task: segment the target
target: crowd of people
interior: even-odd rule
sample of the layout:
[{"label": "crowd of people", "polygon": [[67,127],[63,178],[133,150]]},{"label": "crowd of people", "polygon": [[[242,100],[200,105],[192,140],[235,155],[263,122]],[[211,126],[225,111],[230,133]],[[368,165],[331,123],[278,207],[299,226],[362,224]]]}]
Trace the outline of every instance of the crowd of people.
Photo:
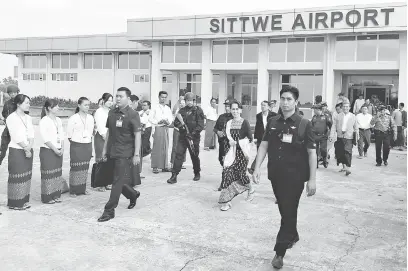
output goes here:
[{"label": "crowd of people", "polygon": [[[50,99],[45,102],[39,124],[41,145],[39,154],[41,166],[41,201],[45,204],[61,203],[61,194],[68,190],[71,197],[91,194],[87,189],[88,173],[94,150],[95,162],[104,164],[112,173],[112,184],[96,188],[97,192],[110,190],[110,196],[98,221],[103,222],[113,219],[121,193],[129,200],[128,210],[134,208],[141,193],[135,189],[141,184],[142,159],[150,154],[152,173],[157,174],[164,172],[172,172],[167,184],[176,184],[188,151],[193,165],[193,181],[201,180],[200,144],[201,134],[204,130],[204,150],[209,151],[216,149],[218,144],[218,159],[223,171],[218,190],[220,194],[218,202],[222,212],[232,208],[232,200],[238,195],[246,192],[246,199],[251,202],[255,193],[254,183],[260,183],[260,166],[268,154],[268,173],[281,217],[281,227],[277,236],[275,248],[276,254],[272,262],[274,268],[281,268],[286,251],[299,241],[297,229],[297,213],[299,201],[306,184],[308,197],[316,193],[316,170],[320,163],[327,169],[332,143],[337,164],[342,166],[340,171],[350,176],[353,145],[358,145],[359,159],[366,157],[371,140],[371,131],[374,131],[376,151],[376,166],[388,165],[391,137],[401,150],[405,144],[406,114],[403,103],[391,114],[387,114],[385,106],[371,103],[360,96],[350,111],[350,101],[340,92],[334,113],[329,111],[325,102],[318,95],[313,106],[314,115],[311,121],[307,120],[298,109],[299,91],[296,87],[285,87],[280,92],[280,107],[276,108],[277,101],[262,101],[261,112],[257,114],[254,136],[248,121],[241,116],[242,104],[234,99],[224,100],[225,114],[217,114],[217,100],[212,98],[208,107],[197,106],[194,93],[189,92],[181,96],[172,110],[167,104],[168,92],[159,91],[159,103],[152,108],[149,100],[142,101],[125,86],[116,90],[116,98],[105,92],[99,101],[99,107],[91,116],[89,98],[80,97],[75,114],[70,117],[65,131],[58,113],[58,100]],[[33,158],[34,130],[32,120],[28,113],[30,106],[30,97],[20,93],[17,86],[11,85],[6,88],[11,99],[4,105],[2,116],[7,125],[1,137],[0,164],[8,151],[8,208],[15,210],[25,210],[29,208],[30,191],[33,168]],[[69,185],[62,177],[65,134],[69,141],[70,162]],[[250,165],[250,152],[252,142],[256,142],[257,155]],[[169,129],[173,129],[173,148],[169,150]]]}]

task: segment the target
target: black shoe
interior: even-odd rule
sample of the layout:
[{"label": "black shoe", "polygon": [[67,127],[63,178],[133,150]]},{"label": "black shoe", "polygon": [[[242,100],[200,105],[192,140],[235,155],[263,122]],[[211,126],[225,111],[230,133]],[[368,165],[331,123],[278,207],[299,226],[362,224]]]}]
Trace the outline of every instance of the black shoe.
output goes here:
[{"label": "black shoe", "polygon": [[288,245],[288,249],[294,248],[293,247],[299,240],[299,236],[296,236],[292,242]]},{"label": "black shoe", "polygon": [[200,179],[200,173],[196,173],[193,179],[193,181],[199,181]]},{"label": "black shoe", "polygon": [[138,191],[136,191],[137,194],[135,198],[136,199],[130,200],[130,205],[129,203],[128,209],[132,209],[136,206],[136,202],[137,200],[140,196],[140,192]]},{"label": "black shoe", "polygon": [[329,162],[325,161],[324,160],[323,165],[326,169],[328,167],[328,163]]},{"label": "black shoe", "polygon": [[381,166],[381,163],[377,163],[376,166],[379,167]]},{"label": "black shoe", "polygon": [[283,257],[281,256],[275,255],[274,259],[272,261],[272,266],[277,269],[281,269],[283,266]]},{"label": "black shoe", "polygon": [[384,165],[387,166],[388,166],[388,162],[386,161],[384,161]]},{"label": "black shoe", "polygon": [[170,179],[166,181],[168,182],[166,183],[173,184],[177,183],[177,175],[176,173],[172,173],[172,175]]},{"label": "black shoe", "polygon": [[114,210],[110,211],[107,211],[105,210],[101,217],[98,220],[98,222],[105,222],[110,220],[114,218],[115,217],[115,213]]}]

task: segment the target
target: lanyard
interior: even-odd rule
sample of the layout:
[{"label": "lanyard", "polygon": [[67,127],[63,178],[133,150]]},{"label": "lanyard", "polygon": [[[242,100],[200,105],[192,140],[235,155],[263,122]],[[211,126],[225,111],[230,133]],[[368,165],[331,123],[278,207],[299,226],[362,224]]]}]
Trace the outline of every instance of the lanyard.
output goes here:
[{"label": "lanyard", "polygon": [[[24,121],[23,119],[20,115],[17,114],[21,121],[25,127],[28,132],[27,121],[28,120]],[[23,117],[26,119],[26,116]]]},{"label": "lanyard", "polygon": [[49,117],[53,122],[54,126],[55,126],[57,131],[57,135],[59,135],[59,128],[56,118],[55,120]]},{"label": "lanyard", "polygon": [[85,122],[82,117],[78,114],[80,118],[82,123],[83,123],[84,127],[84,131],[85,133],[86,129],[87,115],[85,118]]}]

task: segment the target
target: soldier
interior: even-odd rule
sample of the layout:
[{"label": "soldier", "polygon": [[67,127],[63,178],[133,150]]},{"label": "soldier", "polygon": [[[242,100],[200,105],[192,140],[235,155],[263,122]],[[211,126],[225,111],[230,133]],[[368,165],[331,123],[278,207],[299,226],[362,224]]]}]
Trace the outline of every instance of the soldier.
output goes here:
[{"label": "soldier", "polygon": [[312,119],[312,123],[315,141],[316,143],[316,152],[319,160],[319,155],[323,163],[323,165],[326,169],[328,165],[327,158],[327,144],[328,138],[332,124],[331,118],[322,112],[322,104],[319,105],[314,105],[312,108],[315,114]]},{"label": "soldier", "polygon": [[196,181],[200,180],[200,165],[199,152],[200,134],[204,127],[204,119],[205,119],[203,111],[200,107],[194,105],[194,94],[190,92],[185,95],[186,106],[180,109],[174,122],[174,126],[180,129],[179,130],[180,134],[176,149],[176,157],[173,166],[171,178],[166,183],[172,184],[177,183],[177,176],[182,168],[185,155],[187,149],[189,150],[191,159],[193,164],[194,174],[193,180]]}]

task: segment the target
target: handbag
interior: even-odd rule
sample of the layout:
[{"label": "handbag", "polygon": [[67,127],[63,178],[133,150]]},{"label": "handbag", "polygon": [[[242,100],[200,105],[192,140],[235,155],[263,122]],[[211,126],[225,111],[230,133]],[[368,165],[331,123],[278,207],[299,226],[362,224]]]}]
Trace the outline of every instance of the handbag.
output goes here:
[{"label": "handbag", "polygon": [[96,163],[94,163],[92,167],[91,180],[91,186],[92,188],[103,187],[110,185],[113,183],[113,162],[108,159],[107,161],[103,161]]}]

